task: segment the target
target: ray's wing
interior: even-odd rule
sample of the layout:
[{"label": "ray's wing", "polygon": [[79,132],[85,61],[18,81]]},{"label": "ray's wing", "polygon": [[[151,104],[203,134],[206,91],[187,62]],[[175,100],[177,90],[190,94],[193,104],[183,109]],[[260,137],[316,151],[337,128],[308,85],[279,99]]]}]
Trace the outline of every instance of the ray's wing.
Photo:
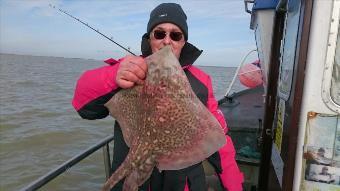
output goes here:
[{"label": "ray's wing", "polygon": [[140,100],[142,86],[134,86],[133,88],[127,89],[123,89],[116,93],[105,105],[108,109],[112,117],[117,120],[120,125],[123,135],[126,144],[130,147],[133,139],[138,134],[137,129],[142,117],[144,117],[139,114],[139,110],[138,106],[140,106],[141,98]]},{"label": "ray's wing", "polygon": [[182,104],[186,104],[189,115],[182,115],[178,121],[182,121],[178,124],[174,124],[177,128],[181,128],[180,133],[172,137],[172,148],[167,150],[157,158],[157,167],[161,170],[176,170],[184,168],[198,163],[206,159],[220,148],[226,143],[226,139],[222,129],[219,123],[215,118],[205,107],[197,98],[196,103],[188,102]]}]

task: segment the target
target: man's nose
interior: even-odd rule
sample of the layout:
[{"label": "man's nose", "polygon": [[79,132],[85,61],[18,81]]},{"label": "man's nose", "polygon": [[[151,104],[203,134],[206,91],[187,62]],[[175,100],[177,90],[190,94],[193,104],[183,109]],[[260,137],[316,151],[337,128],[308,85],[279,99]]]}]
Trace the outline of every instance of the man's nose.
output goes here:
[{"label": "man's nose", "polygon": [[172,42],[171,41],[170,35],[166,35],[164,39],[163,40],[164,44],[168,45]]}]

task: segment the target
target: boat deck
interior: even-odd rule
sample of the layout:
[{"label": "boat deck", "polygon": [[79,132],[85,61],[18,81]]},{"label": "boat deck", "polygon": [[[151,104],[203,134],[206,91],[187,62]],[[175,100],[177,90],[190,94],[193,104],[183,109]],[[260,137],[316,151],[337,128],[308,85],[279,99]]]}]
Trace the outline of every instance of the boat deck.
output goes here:
[{"label": "boat deck", "polygon": [[219,101],[219,106],[227,121],[229,130],[228,134],[230,135],[233,140],[236,152],[236,159],[240,169],[244,175],[244,190],[249,191],[256,190],[258,179],[260,160],[261,130],[264,112],[264,88],[261,86],[256,88],[241,91]]},{"label": "boat deck", "polygon": [[[248,89],[234,94],[229,98],[219,101],[220,105],[219,106],[225,117],[226,118],[229,130],[228,134],[231,136],[238,154],[238,157],[244,158],[248,151],[258,151],[258,139],[260,136],[264,110],[264,97],[263,99],[264,90],[262,86],[252,89]],[[251,155],[247,158],[258,158]]]}]

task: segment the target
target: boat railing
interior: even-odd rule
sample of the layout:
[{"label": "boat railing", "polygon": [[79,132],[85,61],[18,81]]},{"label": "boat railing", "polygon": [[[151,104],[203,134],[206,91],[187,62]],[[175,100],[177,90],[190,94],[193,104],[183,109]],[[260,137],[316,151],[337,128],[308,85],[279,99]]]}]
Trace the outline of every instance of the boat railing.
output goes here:
[{"label": "boat railing", "polygon": [[57,167],[46,174],[42,176],[36,180],[32,182],[27,186],[21,189],[21,191],[33,191],[38,189],[45,185],[66,171],[79,162],[95,152],[101,148],[103,149],[103,154],[106,177],[107,178],[110,176],[111,172],[111,164],[109,148],[109,144],[113,139],[113,135],[111,135],[103,139],[96,144],[90,147],[72,158]]}]

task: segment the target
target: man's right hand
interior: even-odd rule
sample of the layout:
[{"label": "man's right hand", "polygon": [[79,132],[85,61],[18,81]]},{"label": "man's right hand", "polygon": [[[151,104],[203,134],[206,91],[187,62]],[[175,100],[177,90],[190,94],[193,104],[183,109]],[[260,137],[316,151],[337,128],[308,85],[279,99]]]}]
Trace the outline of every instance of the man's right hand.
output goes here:
[{"label": "man's right hand", "polygon": [[127,55],[120,64],[116,77],[116,84],[120,87],[124,89],[133,87],[136,84],[143,84],[147,73],[147,65],[144,59],[144,58],[137,56]]}]

